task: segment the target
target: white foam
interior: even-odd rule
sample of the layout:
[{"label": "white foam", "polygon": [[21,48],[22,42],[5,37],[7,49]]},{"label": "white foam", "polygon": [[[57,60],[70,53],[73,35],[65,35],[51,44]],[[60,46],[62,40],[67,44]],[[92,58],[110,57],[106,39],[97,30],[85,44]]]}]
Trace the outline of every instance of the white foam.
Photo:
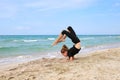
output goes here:
[{"label": "white foam", "polygon": [[112,44],[100,45],[96,46],[86,47],[82,49],[81,50],[82,53],[87,53],[99,50],[109,49],[113,48],[117,48],[120,47],[120,43],[118,43],[114,44],[116,43]]},{"label": "white foam", "polygon": [[90,37],[86,38],[81,38],[81,40],[91,40],[96,38],[93,37]]},{"label": "white foam", "polygon": [[20,40],[13,40],[13,42],[18,42]]},{"label": "white foam", "polygon": [[52,54],[52,56],[49,52],[46,56],[48,58],[54,58],[58,56]]},{"label": "white foam", "polygon": [[37,42],[39,40],[13,40],[13,42]]},{"label": "white foam", "polygon": [[24,56],[19,56],[15,58],[20,59],[32,58],[32,56],[28,55]]},{"label": "white foam", "polygon": [[23,42],[37,42],[39,40],[23,40]]},{"label": "white foam", "polygon": [[0,65],[11,64],[12,63],[16,63],[27,62],[35,59],[33,58],[35,57],[33,57],[29,55],[24,55],[26,56],[20,56],[14,57],[2,58],[0,60]]},{"label": "white foam", "polygon": [[48,40],[55,40],[55,38],[48,38]]}]

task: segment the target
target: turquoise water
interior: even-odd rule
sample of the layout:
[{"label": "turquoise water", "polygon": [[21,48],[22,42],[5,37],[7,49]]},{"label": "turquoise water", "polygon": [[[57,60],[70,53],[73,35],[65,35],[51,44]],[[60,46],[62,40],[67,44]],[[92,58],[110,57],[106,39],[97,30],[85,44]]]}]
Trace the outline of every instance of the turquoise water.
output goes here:
[{"label": "turquoise water", "polygon": [[[51,45],[53,42],[57,37],[57,35],[1,35],[0,38],[0,63],[2,63],[6,61],[10,61],[9,59],[13,60],[12,61],[17,59],[21,59],[23,60],[27,58],[40,57],[54,57],[59,56],[59,52],[61,48],[62,45],[65,44],[70,47],[72,47],[73,44],[70,39],[67,38],[65,42],[59,44],[53,47]],[[97,50],[106,48],[119,47],[120,47],[120,35],[80,35],[77,37],[79,37],[81,41],[82,49],[80,53],[90,50],[95,50],[95,49]]]}]

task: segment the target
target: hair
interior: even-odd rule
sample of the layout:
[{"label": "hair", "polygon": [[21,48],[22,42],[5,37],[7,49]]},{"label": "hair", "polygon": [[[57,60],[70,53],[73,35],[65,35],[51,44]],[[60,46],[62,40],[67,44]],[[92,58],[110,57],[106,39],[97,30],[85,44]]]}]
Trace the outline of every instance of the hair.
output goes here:
[{"label": "hair", "polygon": [[65,45],[63,45],[61,51],[61,53],[65,53],[63,52],[68,51],[68,47]]}]

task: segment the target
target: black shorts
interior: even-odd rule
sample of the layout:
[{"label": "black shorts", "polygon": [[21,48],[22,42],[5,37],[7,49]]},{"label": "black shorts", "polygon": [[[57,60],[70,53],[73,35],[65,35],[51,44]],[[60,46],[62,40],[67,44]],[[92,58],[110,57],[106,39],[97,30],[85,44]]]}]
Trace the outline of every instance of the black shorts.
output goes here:
[{"label": "black shorts", "polygon": [[78,49],[74,46],[68,50],[68,57],[71,58],[69,57],[74,57],[74,54],[75,56],[78,52],[79,54],[79,52],[81,49],[82,48]]},{"label": "black shorts", "polygon": [[64,30],[61,32],[63,36],[64,34],[72,40],[72,42],[76,44],[76,43],[80,42],[79,38],[76,36],[74,32],[69,32],[65,30]]}]

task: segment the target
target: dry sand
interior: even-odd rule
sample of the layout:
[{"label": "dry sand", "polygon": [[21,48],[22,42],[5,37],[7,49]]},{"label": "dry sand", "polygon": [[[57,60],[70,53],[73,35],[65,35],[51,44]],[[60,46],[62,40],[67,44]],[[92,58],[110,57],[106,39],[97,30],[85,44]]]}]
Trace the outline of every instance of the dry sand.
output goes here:
[{"label": "dry sand", "polygon": [[120,48],[115,48],[117,49],[111,49],[99,51],[94,52],[87,55],[82,56],[80,55],[76,55],[77,58],[73,61],[67,62],[64,58],[56,59],[57,58],[49,59],[42,59],[29,62],[21,64],[15,65],[17,66],[13,66],[5,67],[3,70],[3,67],[1,68],[2,70],[0,70],[0,80],[120,80]]}]

